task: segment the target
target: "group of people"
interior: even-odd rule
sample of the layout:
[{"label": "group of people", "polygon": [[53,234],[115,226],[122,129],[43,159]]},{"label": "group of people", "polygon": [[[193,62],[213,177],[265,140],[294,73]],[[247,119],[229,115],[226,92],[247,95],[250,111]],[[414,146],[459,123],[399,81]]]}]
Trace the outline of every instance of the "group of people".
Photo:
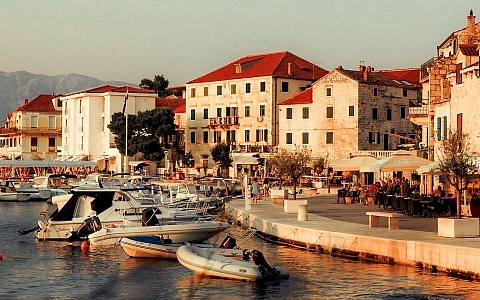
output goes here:
[{"label": "group of people", "polygon": [[251,191],[253,202],[257,202],[262,199],[262,195],[263,193],[263,197],[267,198],[269,193],[269,181],[267,177],[264,177],[262,181],[263,185],[263,187],[262,185],[263,190],[261,194],[259,183],[257,179],[258,178],[253,178],[251,189]]}]

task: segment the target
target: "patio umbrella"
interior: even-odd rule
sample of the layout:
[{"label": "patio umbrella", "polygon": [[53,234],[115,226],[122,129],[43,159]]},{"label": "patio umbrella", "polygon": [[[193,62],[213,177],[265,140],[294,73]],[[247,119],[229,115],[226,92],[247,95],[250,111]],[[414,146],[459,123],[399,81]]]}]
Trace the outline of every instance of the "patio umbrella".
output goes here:
[{"label": "patio umbrella", "polygon": [[392,156],[384,158],[376,162],[364,166],[360,168],[360,172],[378,172],[407,171],[416,171],[420,167],[431,163],[431,161],[412,155],[407,151],[400,150],[393,153]]},{"label": "patio umbrella", "polygon": [[334,167],[335,171],[360,171],[361,167],[365,166],[378,161],[378,159],[372,156],[356,156],[356,157],[346,160],[344,160],[340,162],[336,165]]},{"label": "patio umbrella", "polygon": [[420,175],[438,175],[442,173],[439,170],[439,166],[440,162],[438,161],[435,162],[432,162],[426,165],[421,166],[418,168],[417,169],[417,173]]}]

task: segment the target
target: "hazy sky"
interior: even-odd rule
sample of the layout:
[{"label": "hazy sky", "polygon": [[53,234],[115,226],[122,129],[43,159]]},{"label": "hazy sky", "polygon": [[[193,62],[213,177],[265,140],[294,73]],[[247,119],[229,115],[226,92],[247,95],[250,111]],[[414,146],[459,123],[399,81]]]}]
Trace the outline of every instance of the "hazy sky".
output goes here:
[{"label": "hazy sky", "polygon": [[291,1],[244,0],[240,1],[214,0],[184,0],[174,1],[152,0],[84,0],[80,1],[54,0],[0,0],[0,71],[11,72],[21,70],[39,74],[55,75],[75,73],[105,80],[119,80],[138,84],[142,78],[153,78],[155,74],[162,74],[170,81],[170,85],[181,85],[245,55],[287,50],[328,70],[340,65],[347,69],[357,69],[360,61],[379,69],[417,67],[435,55],[435,49],[449,34],[467,25],[466,18],[471,8],[480,22],[480,1],[468,0],[331,0]]}]

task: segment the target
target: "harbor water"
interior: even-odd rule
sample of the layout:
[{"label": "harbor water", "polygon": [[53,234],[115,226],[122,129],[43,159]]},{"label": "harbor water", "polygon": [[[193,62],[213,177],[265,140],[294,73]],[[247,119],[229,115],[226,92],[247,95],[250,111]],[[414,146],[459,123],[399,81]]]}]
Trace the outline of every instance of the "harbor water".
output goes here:
[{"label": "harbor water", "polygon": [[[285,267],[290,273],[290,279],[264,282],[246,282],[198,276],[174,260],[139,259],[129,258],[120,247],[93,247],[83,252],[78,245],[70,245],[65,242],[40,242],[35,240],[33,233],[23,236],[18,236],[17,231],[30,229],[36,226],[36,221],[41,218],[40,212],[53,212],[54,206],[43,202],[8,203],[0,203],[0,254],[4,257],[0,262],[0,299],[212,299],[434,299],[480,299],[479,283],[451,277],[426,270],[403,266],[356,261],[268,243],[255,236],[242,244],[242,248],[260,250],[270,264]],[[241,233],[240,229],[233,226],[229,232],[238,237]],[[220,243],[225,236],[224,232],[210,241]]]}]

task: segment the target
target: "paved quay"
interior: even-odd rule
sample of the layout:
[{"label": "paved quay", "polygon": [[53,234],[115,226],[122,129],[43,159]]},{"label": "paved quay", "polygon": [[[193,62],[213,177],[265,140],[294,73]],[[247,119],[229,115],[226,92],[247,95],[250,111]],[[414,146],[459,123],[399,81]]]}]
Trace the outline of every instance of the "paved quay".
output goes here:
[{"label": "paved quay", "polygon": [[310,249],[320,249],[325,252],[337,253],[341,255],[414,266],[419,266],[470,278],[480,279],[480,238],[447,238],[437,236],[437,218],[423,218],[419,216],[403,216],[399,218],[399,230],[388,230],[386,218],[380,218],[380,228],[370,228],[366,211],[385,211],[377,205],[354,204],[350,205],[342,204],[337,204],[336,189],[332,189],[329,195],[326,189],[321,189],[319,195],[312,197],[300,198],[308,200],[308,221],[299,221],[298,214],[289,214],[285,213],[282,205],[275,205],[271,199],[263,200],[251,204],[251,209],[245,210],[245,199],[237,198],[227,202],[225,207],[226,215],[244,227],[254,228],[264,235],[292,244],[302,245]]}]

